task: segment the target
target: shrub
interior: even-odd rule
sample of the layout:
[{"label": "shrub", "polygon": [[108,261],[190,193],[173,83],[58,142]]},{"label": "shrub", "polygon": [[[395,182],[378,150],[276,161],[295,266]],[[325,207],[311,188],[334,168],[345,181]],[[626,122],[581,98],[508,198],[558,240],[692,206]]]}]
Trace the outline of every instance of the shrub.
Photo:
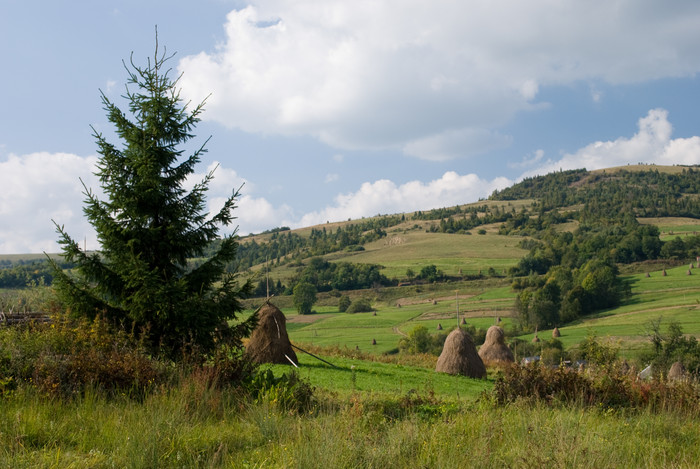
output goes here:
[{"label": "shrub", "polygon": [[444,280],[444,273],[435,266],[436,265],[431,264],[423,267],[419,273],[418,278],[424,280],[428,282],[436,282]]},{"label": "shrub", "polygon": [[344,295],[339,298],[338,304],[338,308],[340,313],[346,312],[351,304],[351,300],[348,295]]},{"label": "shrub", "polygon": [[273,372],[268,369],[256,374],[248,386],[248,388],[255,402],[258,403],[267,402],[285,411],[290,411],[302,413],[311,409],[314,403],[314,389],[308,381],[300,378],[296,372],[284,373],[279,377],[275,377]]},{"label": "shrub", "polygon": [[399,350],[404,353],[415,354],[430,354],[438,356],[442,351],[448,332],[443,332],[435,334],[431,334],[425,326],[421,325],[416,325],[408,334],[408,336],[401,338],[398,345]]},{"label": "shrub", "polygon": [[654,370],[662,370],[666,373],[674,362],[681,362],[690,375],[700,376],[700,343],[693,335],[685,336],[681,326],[678,322],[673,321],[668,324],[666,335],[661,332],[661,317],[657,320],[651,321],[647,326],[647,333],[652,344],[649,350],[643,353],[642,358],[644,361],[651,364]]},{"label": "shrub", "polygon": [[346,310],[347,313],[351,314],[365,312],[369,312],[373,311],[370,299],[362,298],[356,300],[352,302]]},{"label": "shrub", "polygon": [[593,364],[610,367],[614,363],[618,356],[619,351],[619,347],[612,344],[601,344],[593,334],[589,334],[583,341],[579,343],[575,354],[578,359]]},{"label": "shrub", "polygon": [[158,383],[166,376],[166,365],[149,356],[144,339],[122,329],[113,330],[104,319],[98,317],[91,321],[85,319],[70,322],[66,317],[56,316],[51,324],[31,324],[24,327],[4,329],[0,334],[0,378],[11,383],[31,383],[44,394],[55,396],[67,396],[79,394],[90,388],[113,394],[119,393],[139,396]]},{"label": "shrub", "polygon": [[535,363],[527,366],[513,365],[506,367],[496,381],[491,395],[496,403],[502,405],[522,398],[536,402],[572,404],[608,409],[649,409],[653,411],[664,411],[673,410],[700,415],[700,395],[696,385],[687,382],[673,383],[658,380],[648,381],[639,381],[635,374],[624,373],[614,368],[589,368],[585,374],[570,368],[562,367],[552,368]]}]

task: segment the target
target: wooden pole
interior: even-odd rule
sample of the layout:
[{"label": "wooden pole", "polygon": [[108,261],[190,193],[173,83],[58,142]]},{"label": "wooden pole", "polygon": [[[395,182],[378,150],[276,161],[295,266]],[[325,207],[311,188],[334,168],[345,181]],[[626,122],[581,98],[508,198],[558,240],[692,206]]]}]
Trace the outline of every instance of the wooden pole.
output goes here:
[{"label": "wooden pole", "polygon": [[331,363],[309,352],[298,347],[293,344],[291,344],[292,347],[313,357],[335,368],[339,368]]}]

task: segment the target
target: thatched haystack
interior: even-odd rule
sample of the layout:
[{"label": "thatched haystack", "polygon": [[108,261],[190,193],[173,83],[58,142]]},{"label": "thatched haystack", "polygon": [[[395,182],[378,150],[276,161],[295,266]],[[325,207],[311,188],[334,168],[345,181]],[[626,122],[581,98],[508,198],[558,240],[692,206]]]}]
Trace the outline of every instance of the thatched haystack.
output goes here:
[{"label": "thatched haystack", "polygon": [[540,341],[539,337],[536,335],[535,335],[532,340],[533,343],[539,343]]},{"label": "thatched haystack", "polygon": [[553,338],[557,338],[561,337],[561,334],[559,329],[557,328],[559,327],[555,327],[552,332],[552,336]]},{"label": "thatched haystack", "polygon": [[681,362],[677,361],[672,364],[670,368],[667,376],[668,380],[681,380],[685,378],[686,372],[685,368]]},{"label": "thatched haystack", "polygon": [[494,325],[487,330],[485,341],[478,351],[478,355],[487,366],[495,365],[514,362],[514,357],[512,352],[505,343],[505,332],[501,327]]},{"label": "thatched haystack", "polygon": [[447,337],[444,344],[443,350],[438,359],[436,367],[436,371],[451,374],[458,374],[474,378],[484,378],[486,375],[486,369],[482,360],[478,354],[472,338],[463,328],[457,328],[450,333]]},{"label": "thatched haystack", "polygon": [[286,319],[283,313],[275,306],[268,302],[258,311],[258,324],[251,336],[247,346],[246,353],[254,363],[266,363],[289,364],[291,359],[296,365],[298,361],[289,339],[286,328]]}]

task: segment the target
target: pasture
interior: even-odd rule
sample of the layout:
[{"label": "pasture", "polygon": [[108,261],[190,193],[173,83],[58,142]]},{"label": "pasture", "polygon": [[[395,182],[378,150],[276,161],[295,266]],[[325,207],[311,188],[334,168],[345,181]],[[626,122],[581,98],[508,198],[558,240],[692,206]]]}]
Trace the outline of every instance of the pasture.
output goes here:
[{"label": "pasture", "polygon": [[[283,309],[288,318],[288,332],[293,343],[342,348],[373,354],[383,354],[395,349],[401,337],[420,324],[437,334],[439,324],[446,331],[454,327],[463,320],[476,327],[486,329],[501,319],[501,325],[507,328],[513,321],[515,291],[501,283],[471,289],[465,286],[457,290],[427,291],[414,296],[396,297],[402,289],[392,292],[392,301],[374,301],[375,313],[346,314],[337,312],[337,307],[327,305],[316,308],[317,314],[299,316],[291,307]],[[632,357],[648,345],[649,324],[660,320],[663,331],[670,321],[678,322],[686,333],[700,337],[700,269],[692,275],[687,275],[688,265],[667,269],[664,277],[661,270],[636,274],[623,277],[631,284],[631,295],[617,308],[600,312],[560,327],[561,340],[565,348],[571,348],[592,334],[601,339],[617,344],[624,356]],[[539,338],[550,338],[551,331],[546,330],[538,332]],[[534,333],[519,337],[525,340],[532,340]]]}]

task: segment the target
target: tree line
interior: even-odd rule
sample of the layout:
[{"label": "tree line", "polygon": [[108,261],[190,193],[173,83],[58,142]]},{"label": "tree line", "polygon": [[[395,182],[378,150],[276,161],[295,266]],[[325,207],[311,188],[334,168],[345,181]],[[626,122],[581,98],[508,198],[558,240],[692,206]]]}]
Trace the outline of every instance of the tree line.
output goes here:
[{"label": "tree line", "polygon": [[[46,259],[22,260],[12,261],[5,259],[0,262],[0,288],[17,289],[38,285],[52,285],[54,277],[54,270],[52,266]],[[73,263],[63,262],[57,264],[63,269],[68,269],[73,267]]]}]

